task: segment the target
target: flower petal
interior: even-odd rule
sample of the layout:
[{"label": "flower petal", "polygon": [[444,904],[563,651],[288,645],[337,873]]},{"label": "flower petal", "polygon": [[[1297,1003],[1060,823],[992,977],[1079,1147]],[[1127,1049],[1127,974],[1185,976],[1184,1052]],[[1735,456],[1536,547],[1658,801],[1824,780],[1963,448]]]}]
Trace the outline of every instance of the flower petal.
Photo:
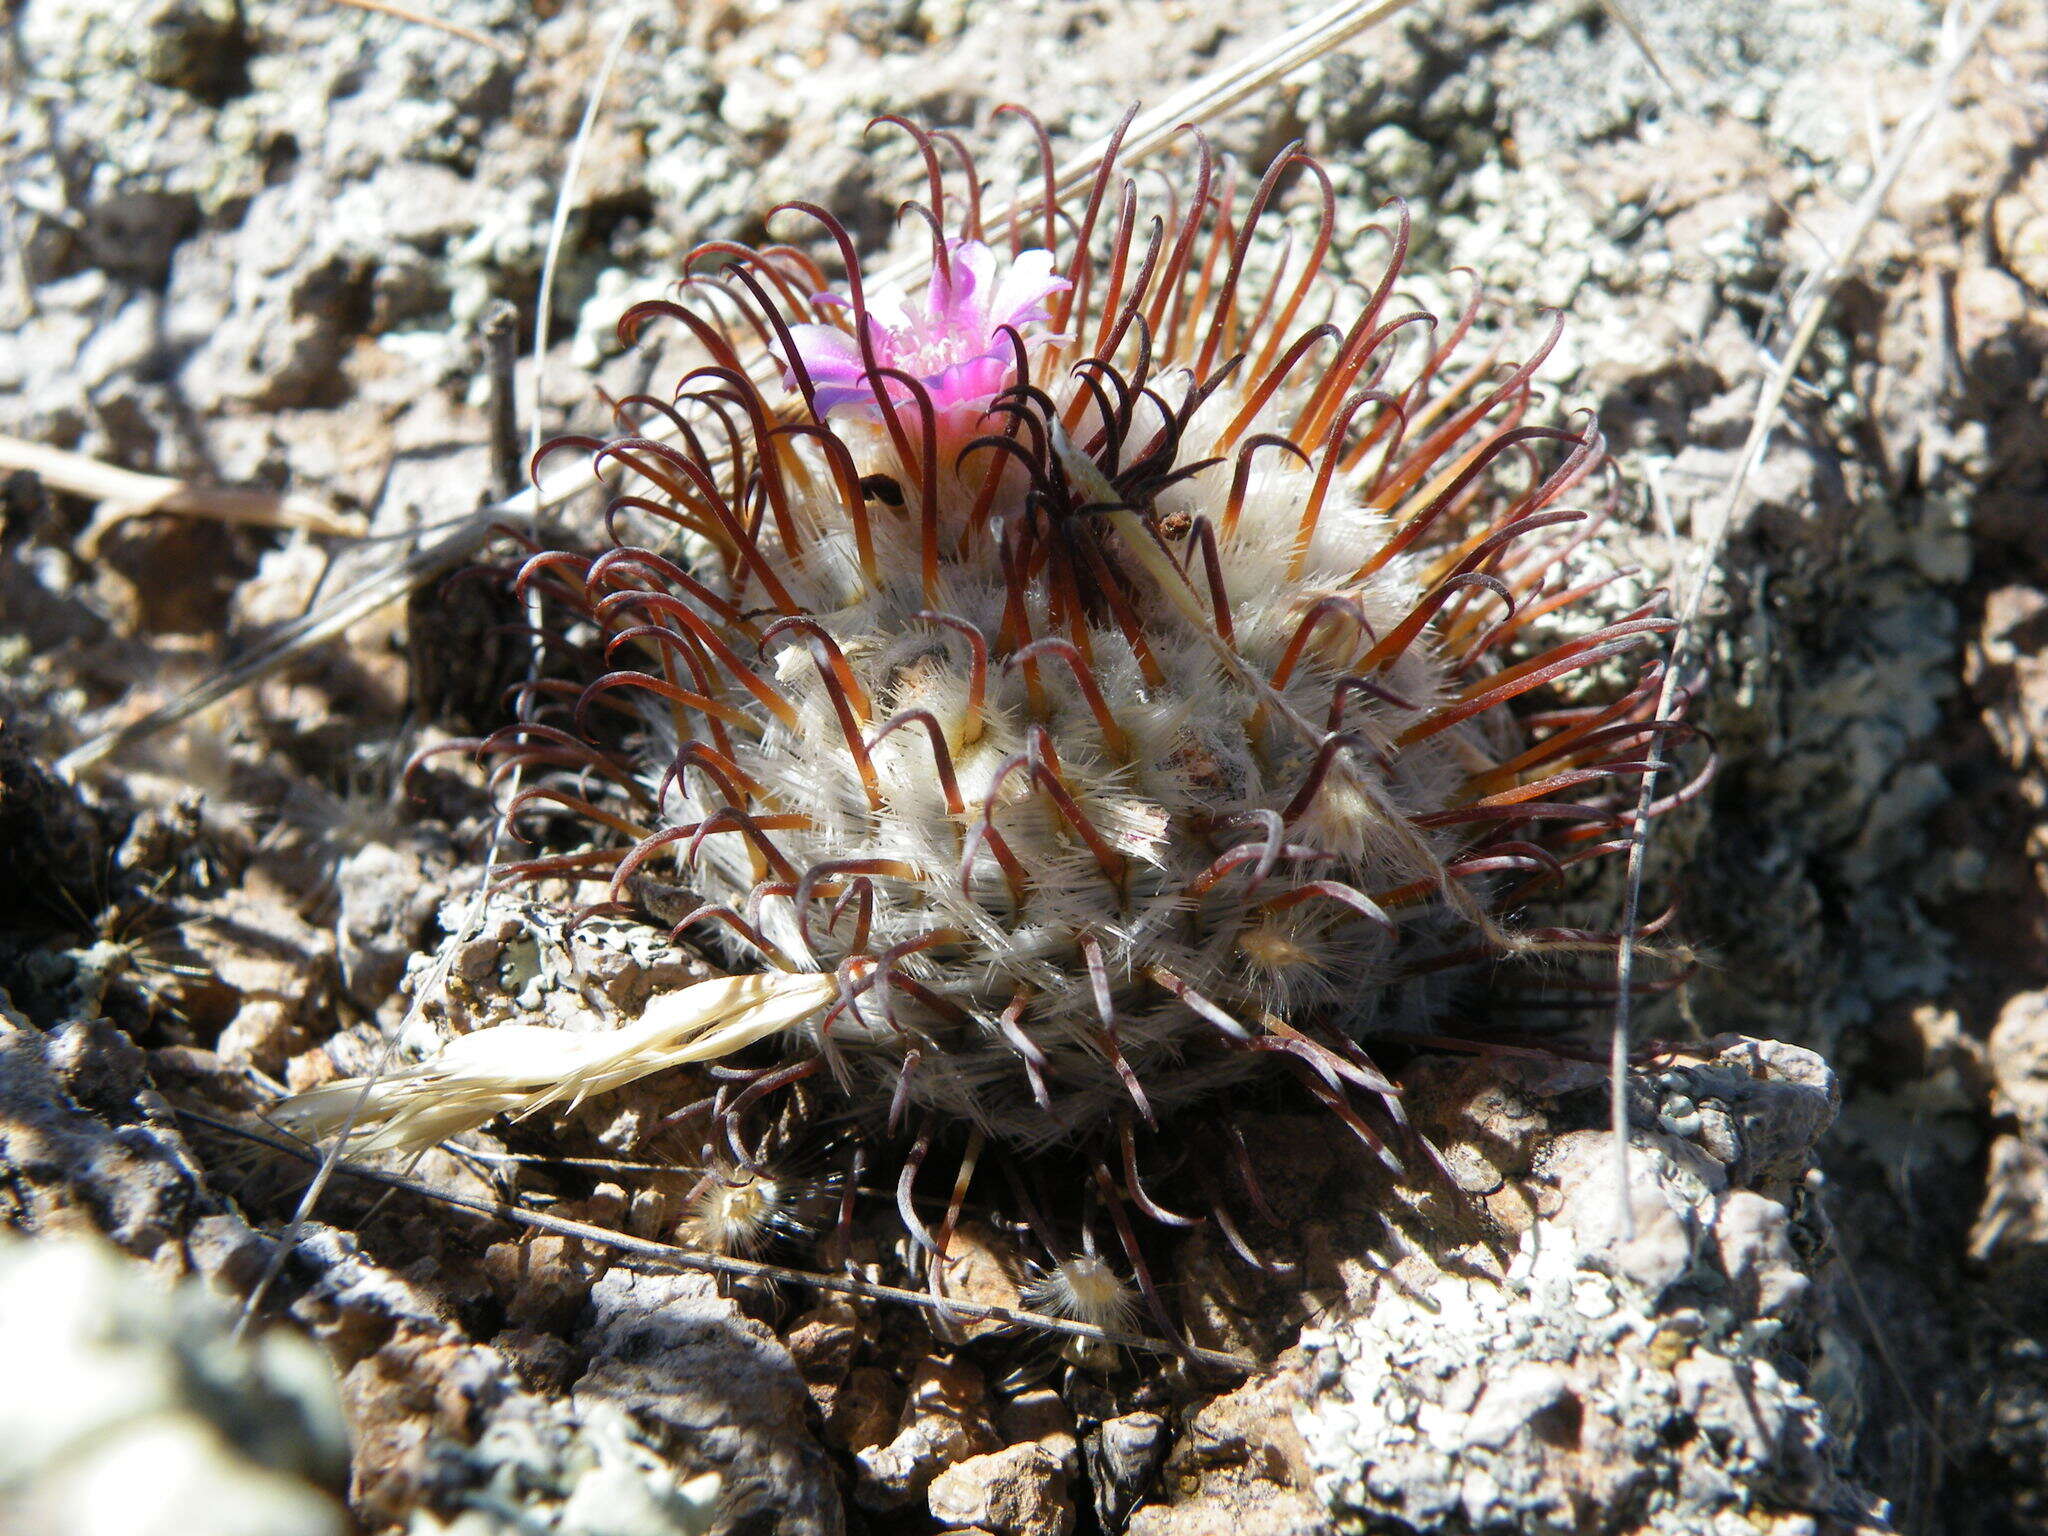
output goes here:
[{"label": "flower petal", "polygon": [[1029,322],[1050,320],[1050,314],[1044,303],[1045,299],[1072,286],[1067,279],[1052,275],[1054,258],[1051,252],[1041,249],[1032,249],[1020,253],[1003,276],[990,301],[988,311],[990,329],[1006,323],[1021,328]]},{"label": "flower petal", "polygon": [[[814,384],[854,382],[864,378],[865,370],[858,345],[853,337],[835,327],[815,324],[795,324],[788,327],[792,344]],[[787,370],[790,359],[781,358],[778,344],[777,354]]]},{"label": "flower petal", "polygon": [[943,412],[949,408],[984,401],[992,397],[1008,384],[1012,361],[1006,353],[991,352],[949,365],[923,380],[932,398],[935,410]]}]

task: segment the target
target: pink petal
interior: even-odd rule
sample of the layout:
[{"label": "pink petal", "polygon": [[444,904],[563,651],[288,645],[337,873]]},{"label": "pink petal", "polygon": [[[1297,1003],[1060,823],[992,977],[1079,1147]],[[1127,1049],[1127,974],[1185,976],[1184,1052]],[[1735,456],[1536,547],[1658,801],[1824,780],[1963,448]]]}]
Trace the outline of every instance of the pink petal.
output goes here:
[{"label": "pink petal", "polygon": [[[985,402],[1008,385],[1016,358],[1002,330],[1007,325],[1037,344],[1060,339],[1043,335],[1047,297],[1072,285],[1053,274],[1054,256],[1045,250],[1027,251],[1013,260],[979,241],[956,239],[947,243],[943,265],[936,255],[925,291],[912,297],[886,292],[873,295],[865,304],[867,335],[877,366],[904,370],[924,387],[935,409],[943,413]],[[790,326],[790,346],[811,378],[816,410],[822,415],[845,412],[876,420],[882,401],[869,376],[860,340],[835,326],[800,324]],[[888,400],[909,405],[914,393],[900,382],[881,385]],[[822,299],[844,306],[846,300],[827,294]]]},{"label": "pink petal", "polygon": [[935,410],[988,400],[1007,385],[1011,369],[1010,360],[1004,355],[989,353],[953,364],[926,377],[924,381],[931,395]]},{"label": "pink petal", "polygon": [[814,392],[818,416],[828,416],[842,410],[871,419],[879,419],[879,412],[872,391],[865,385],[820,384]]},{"label": "pink petal", "polygon": [[[861,379],[865,371],[859,348],[853,337],[835,327],[815,324],[796,324],[789,327],[791,341],[807,372],[814,382],[849,382]],[[790,360],[782,358],[786,369]]]},{"label": "pink petal", "polygon": [[994,250],[982,242],[961,239],[950,242],[949,255],[959,296],[963,301],[980,295],[985,301],[998,268],[998,257]]}]

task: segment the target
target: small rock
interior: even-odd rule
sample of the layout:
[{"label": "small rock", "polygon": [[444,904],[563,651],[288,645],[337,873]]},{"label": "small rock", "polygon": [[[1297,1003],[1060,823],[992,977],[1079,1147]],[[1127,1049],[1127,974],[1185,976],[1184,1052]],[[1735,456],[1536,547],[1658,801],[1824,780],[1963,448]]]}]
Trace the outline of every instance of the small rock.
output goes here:
[{"label": "small rock", "polygon": [[574,1402],[586,1414],[602,1403],[621,1409],[635,1421],[686,1448],[699,1467],[718,1471],[724,1480],[723,1508],[737,1527],[773,1515],[773,1529],[788,1536],[839,1536],[845,1523],[832,1464],[806,1427],[807,1394],[790,1355],[763,1327],[749,1320],[701,1274],[644,1274],[614,1266],[591,1287],[590,1323],[576,1339],[594,1358],[574,1387]]},{"label": "small rock", "polygon": [[1569,1379],[1556,1366],[1526,1361],[1504,1376],[1487,1382],[1465,1425],[1465,1443],[1501,1448],[1519,1432],[1533,1425],[1536,1420],[1569,1402],[1572,1396]]},{"label": "small rock", "polygon": [[200,1285],[170,1287],[98,1239],[0,1240],[0,1358],[7,1360],[8,1390],[0,1396],[0,1526],[10,1531],[68,1536],[338,1536],[348,1526],[337,1498],[349,1450],[330,1371],[316,1349],[289,1331],[269,1332],[244,1345],[231,1339],[236,1312]]},{"label": "small rock", "polygon": [[1984,1199],[1970,1237],[1970,1256],[1978,1262],[1994,1265],[2017,1259],[2035,1258],[2048,1247],[2048,1151],[2027,1138],[2007,1135],[1993,1140],[1987,1161]]},{"label": "small rock", "polygon": [[[1023,1306],[1014,1257],[1010,1245],[981,1223],[967,1220],[955,1228],[942,1271],[942,1295],[980,1305],[1017,1309]],[[999,1332],[1007,1326],[997,1319],[960,1319],[955,1325],[961,1338],[972,1339]]]},{"label": "small rock", "polygon": [[1996,1106],[2000,1111],[2015,1116],[2025,1130],[2038,1139],[2048,1133],[2048,992],[2037,991],[2018,994],[2006,1002],[1988,1040],[1989,1059],[1996,1086]]},{"label": "small rock", "polygon": [[291,1057],[305,1050],[309,1042],[306,1026],[311,1011],[325,996],[331,971],[332,938],[302,921],[287,905],[237,893],[208,905],[200,919],[185,925],[186,943],[233,994],[235,1013],[215,1048],[225,1060],[279,1076]]},{"label": "small rock", "polygon": [[880,1367],[864,1366],[853,1369],[844,1382],[819,1401],[829,1442],[850,1453],[862,1453],[887,1444],[894,1435],[901,1418],[905,1394],[896,1379]]},{"label": "small rock", "polygon": [[949,1528],[975,1527],[1002,1536],[1067,1536],[1074,1528],[1076,1512],[1067,1490],[1067,1477],[1056,1455],[1040,1445],[1025,1444],[966,1459],[938,1474],[928,1489],[928,1506],[933,1517]]},{"label": "small rock", "polygon": [[8,1224],[35,1235],[104,1233],[133,1254],[153,1256],[185,1229],[196,1209],[211,1203],[173,1124],[156,1124],[143,1105],[154,1098],[139,1049],[104,1020],[63,1025],[46,1033],[28,1026],[6,1008],[6,995],[0,992],[0,1189],[4,1189]]},{"label": "small rock", "polygon": [[520,1381],[530,1390],[558,1397],[567,1391],[580,1363],[570,1345],[556,1333],[530,1328],[513,1327],[502,1330],[491,1340],[491,1347],[506,1357],[517,1370]]},{"label": "small rock", "polygon": [[1810,1291],[1811,1281],[1799,1271],[1789,1235],[1789,1216],[1785,1207],[1751,1191],[1737,1190],[1727,1195],[1716,1216],[1714,1231],[1723,1269],[1746,1307],[1765,1317],[1782,1316]]},{"label": "small rock", "polygon": [[148,81],[204,98],[220,97],[232,91],[241,79],[249,47],[240,7],[223,0],[147,0],[125,17],[120,51]]},{"label": "small rock", "polygon": [[1740,1466],[1760,1467],[1769,1463],[1778,1448],[1784,1414],[1772,1395],[1758,1390],[1754,1375],[1760,1364],[1753,1361],[1747,1372],[1741,1364],[1720,1355],[1696,1353],[1674,1366],[1680,1404],[1705,1433],[1714,1436],[1724,1458]]},{"label": "small rock", "polygon": [[343,861],[335,878],[342,905],[338,926],[343,981],[351,997],[364,1006],[374,1009],[396,986],[410,958],[420,946],[442,897],[441,877],[451,863],[445,849],[416,840],[400,846],[373,843]]},{"label": "small rock", "polygon": [[564,1330],[572,1324],[590,1292],[593,1266],[578,1239],[531,1231],[518,1240],[491,1245],[484,1255],[484,1272],[493,1290],[506,1305],[508,1318],[515,1325],[541,1329]]},{"label": "small rock", "polygon": [[402,1325],[377,1351],[355,1363],[342,1380],[355,1463],[350,1505],[361,1515],[380,1523],[398,1523],[433,1490],[442,1477],[439,1445],[471,1443],[482,1426],[482,1414],[504,1397],[512,1384],[493,1368],[503,1363],[494,1354],[477,1350],[452,1329]]},{"label": "small rock", "polygon": [[836,1389],[845,1379],[861,1337],[860,1318],[852,1307],[842,1302],[830,1302],[797,1318],[785,1331],[784,1339],[799,1372],[815,1395]]},{"label": "small rock", "polygon": [[1317,1536],[1331,1528],[1321,1501],[1314,1492],[1308,1447],[1296,1422],[1300,1405],[1309,1398],[1306,1358],[1297,1356],[1196,1410],[1174,1440],[1159,1478],[1158,1502],[1146,1502],[1130,1513],[1126,1529],[1134,1536]]},{"label": "small rock", "polygon": [[887,1444],[857,1453],[856,1500],[868,1509],[889,1510],[903,1507],[922,1495],[941,1471],[970,1458],[997,1450],[1001,1444],[988,1415],[984,1383],[979,1370],[964,1361],[928,1356],[919,1364],[897,1434]]},{"label": "small rock", "polygon": [[[1631,1157],[1629,1189],[1630,1230],[1624,1235],[1620,1229],[1613,1175],[1614,1157],[1611,1133],[1591,1130],[1568,1132],[1555,1138],[1542,1161],[1542,1175],[1564,1194],[1557,1219],[1571,1231],[1575,1245],[1588,1252],[1604,1251],[1604,1268],[1616,1279],[1628,1282],[1649,1301],[1662,1296],[1691,1266],[1696,1225],[1680,1194],[1664,1175],[1676,1172],[1665,1155]],[[1588,1317],[1603,1317],[1614,1311],[1609,1286],[1595,1282],[1601,1298],[1596,1311],[1582,1292],[1580,1310]],[[1686,1153],[1719,1176],[1720,1168],[1686,1143],[1666,1142],[1671,1153]]]},{"label": "small rock", "polygon": [[1089,1439],[1089,1457],[1097,1518],[1107,1531],[1122,1530],[1132,1512],[1155,1484],[1169,1447],[1170,1433],[1168,1423],[1159,1413],[1141,1412],[1106,1420]]},{"label": "small rock", "polygon": [[1823,1058],[1813,1051],[1785,1043],[1724,1035],[1707,1042],[1705,1049],[1717,1052],[1711,1062],[1696,1070],[1697,1098],[1711,1093],[1727,1105],[1735,1120],[1743,1160],[1730,1174],[1731,1180],[1774,1195],[1776,1184],[1802,1178],[1811,1151],[1834,1120],[1841,1106],[1841,1085]]},{"label": "small rock", "polygon": [[[1073,1412],[1056,1391],[1040,1388],[1022,1394],[1002,1404],[997,1411],[997,1425],[1003,1439],[1011,1444],[1034,1443],[1043,1446],[1057,1456],[1070,1475],[1080,1472],[1080,1449]],[[1144,1419],[1155,1419],[1157,1415],[1137,1415]]]}]

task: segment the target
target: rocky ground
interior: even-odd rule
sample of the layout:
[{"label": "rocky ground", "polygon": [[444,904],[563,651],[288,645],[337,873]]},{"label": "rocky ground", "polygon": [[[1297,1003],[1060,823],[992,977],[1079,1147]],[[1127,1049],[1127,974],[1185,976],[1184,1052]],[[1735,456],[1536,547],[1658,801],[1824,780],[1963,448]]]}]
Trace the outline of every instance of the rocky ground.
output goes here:
[{"label": "rocky ground", "polygon": [[[588,426],[659,364],[618,351],[610,326],[700,239],[758,239],[776,202],[819,201],[878,251],[916,171],[904,140],[862,137],[874,112],[906,112],[1015,150],[992,107],[1024,100],[1070,145],[1308,13],[1301,3],[750,0],[637,10],[450,0],[431,9],[470,36],[335,4],[248,8],[228,0],[18,0],[0,15],[0,436],[182,480],[288,492],[360,532],[321,533],[103,503],[48,473],[7,479],[0,554],[0,1222],[34,1239],[0,1246],[0,1357],[12,1386],[0,1411],[0,1525],[35,1531],[930,1531],[1720,1531],[2048,1532],[2048,190],[2048,16],[2012,0],[1854,257],[1713,566],[1701,612],[1719,780],[1659,834],[1657,896],[1676,895],[1702,966],[1643,1026],[1672,1045],[1633,1078],[1632,1237],[1616,1237],[1599,1072],[1418,1059],[1404,1081],[1462,1196],[1420,1200],[1337,1158],[1313,1124],[1275,1116],[1267,1141],[1287,1163],[1282,1276],[1252,1274],[1198,1234],[1172,1255],[1175,1301],[1203,1345],[1272,1362],[1241,1383],[1170,1369],[1061,1370],[1054,1346],[882,1305],[630,1264],[601,1245],[337,1179],[283,1268],[268,1333],[229,1335],[306,1177],[299,1163],[217,1127],[373,1058],[474,889],[489,804],[451,773],[423,805],[397,793],[396,766],[484,709],[498,662],[466,605],[431,588],[210,711],[66,782],[55,760],[215,672],[279,624],[495,494],[488,335],[505,305],[529,336],[555,193],[586,93],[622,23],[633,18],[572,202],[544,379],[519,364],[520,426]],[[1503,329],[1570,315],[1545,379],[1565,407],[1594,409],[1619,455],[1624,556],[1669,585],[1692,580],[1803,281],[1845,237],[1887,132],[1924,99],[1940,60],[1942,14],[1918,1],[1560,4],[1432,0],[1222,118],[1218,141],[1254,163],[1297,136],[1328,166],[1351,224],[1397,193],[1416,214],[1416,293],[1454,306],[1473,267]],[[420,1164],[434,1185],[645,1238],[673,1238],[683,1211],[658,1095],[629,1095]],[[503,902],[456,960],[443,1025],[545,1007],[591,979],[623,1005],[695,972],[639,932]],[[999,1234],[968,1227],[962,1293],[1015,1305]]]}]

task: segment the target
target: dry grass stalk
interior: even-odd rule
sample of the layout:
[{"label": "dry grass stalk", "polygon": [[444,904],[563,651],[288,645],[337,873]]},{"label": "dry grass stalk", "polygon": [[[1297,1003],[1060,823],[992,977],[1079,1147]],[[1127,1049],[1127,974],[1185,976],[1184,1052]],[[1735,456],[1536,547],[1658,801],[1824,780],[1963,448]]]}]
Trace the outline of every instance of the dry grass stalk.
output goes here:
[{"label": "dry grass stalk", "polygon": [[338,4],[428,27],[490,49],[507,58],[517,58],[517,50],[506,43],[481,32],[387,0],[334,0]]},{"label": "dry grass stalk", "polygon": [[78,453],[8,436],[0,436],[0,472],[33,472],[47,487],[101,503],[78,542],[78,552],[86,561],[96,558],[103,536],[120,523],[139,516],[172,512],[240,525],[304,530],[324,535],[359,536],[366,530],[363,518],[342,513],[309,498],[256,489],[217,486],[126,469]]},{"label": "dry grass stalk", "polygon": [[[1244,1375],[1258,1368],[1254,1361],[1234,1355],[1052,1315],[951,1297],[939,1301],[927,1293],[842,1275],[819,1273],[660,1243],[513,1204],[462,1195],[405,1175],[349,1164],[343,1168],[351,1176],[392,1189],[416,1194],[441,1204],[494,1217],[535,1230],[573,1238],[654,1263],[677,1268],[791,1285],[866,1299],[904,1303],[964,1319],[992,1321],[1148,1353],[1181,1355],[1205,1366]],[[320,1151],[182,1107],[176,1112],[183,1118],[312,1164],[322,1161]]]}]

